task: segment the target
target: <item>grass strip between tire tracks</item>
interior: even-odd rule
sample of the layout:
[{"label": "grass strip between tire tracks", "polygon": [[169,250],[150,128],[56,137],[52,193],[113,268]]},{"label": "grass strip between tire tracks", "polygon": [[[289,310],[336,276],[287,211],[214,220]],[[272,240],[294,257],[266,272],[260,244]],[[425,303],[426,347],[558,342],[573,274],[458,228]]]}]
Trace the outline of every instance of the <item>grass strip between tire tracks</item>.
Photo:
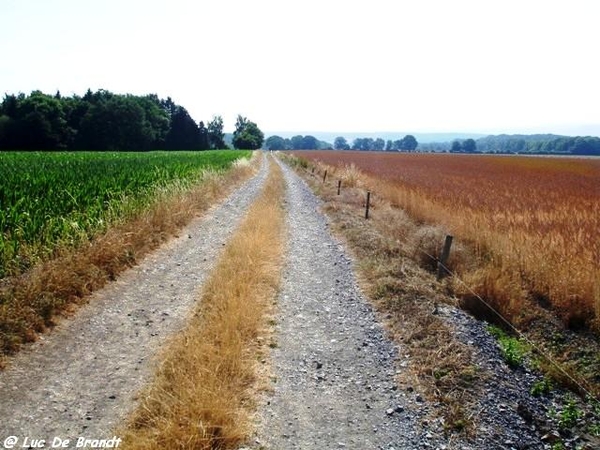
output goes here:
[{"label": "grass strip between tire tracks", "polygon": [[267,350],[264,337],[268,332],[268,318],[279,283],[283,258],[285,215],[282,207],[284,183],[280,167],[271,162],[271,171],[263,192],[253,205],[237,231],[227,245],[216,267],[204,287],[196,310],[184,330],[179,333],[164,347],[155,379],[143,394],[141,403],[131,416],[122,434],[125,449],[234,449],[248,437],[258,377],[260,355]]}]

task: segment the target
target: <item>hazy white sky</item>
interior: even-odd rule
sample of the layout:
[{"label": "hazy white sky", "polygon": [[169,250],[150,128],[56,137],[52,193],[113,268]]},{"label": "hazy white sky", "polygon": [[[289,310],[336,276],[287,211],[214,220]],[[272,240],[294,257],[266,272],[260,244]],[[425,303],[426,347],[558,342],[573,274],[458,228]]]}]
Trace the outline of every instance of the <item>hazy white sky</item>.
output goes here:
[{"label": "hazy white sky", "polygon": [[227,129],[232,129],[237,113],[245,115],[267,131],[440,131],[479,132],[548,131],[576,134],[600,134],[600,60],[598,56],[600,4],[597,0],[362,0],[0,0],[1,33],[0,48],[0,94],[39,91],[83,94],[89,88],[136,94],[157,93],[186,107],[197,121],[221,114]]}]

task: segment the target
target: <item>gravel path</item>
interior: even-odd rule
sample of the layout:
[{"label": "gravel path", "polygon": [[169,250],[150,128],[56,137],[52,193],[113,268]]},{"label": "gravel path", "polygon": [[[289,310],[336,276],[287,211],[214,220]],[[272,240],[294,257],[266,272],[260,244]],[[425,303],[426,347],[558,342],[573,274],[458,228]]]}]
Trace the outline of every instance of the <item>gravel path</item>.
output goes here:
[{"label": "gravel path", "polygon": [[362,295],[353,276],[352,265],[341,244],[331,236],[325,217],[317,210],[320,204],[305,183],[286,166],[282,164],[288,189],[287,199],[289,235],[288,260],[279,297],[276,336],[277,348],[272,351],[273,393],[266,397],[260,415],[255,445],[272,449],[399,449],[435,447],[419,428],[415,406],[421,399],[413,393],[399,391],[395,382],[398,356],[394,346],[387,338],[372,309]]},{"label": "gravel path", "polygon": [[74,439],[81,436],[93,439],[106,439],[112,437],[112,431],[135,405],[135,396],[153,374],[153,356],[166,338],[182,326],[201,286],[224,245],[262,186],[268,171],[265,157],[260,172],[219,205],[181,231],[180,236],[149,256],[139,265],[123,274],[118,280],[92,296],[88,305],[82,308],[73,319],[65,320],[55,330],[15,357],[8,369],[0,375],[0,447],[8,435],[20,438],[17,447],[22,448],[24,438],[45,439],[47,448],[54,437]]}]

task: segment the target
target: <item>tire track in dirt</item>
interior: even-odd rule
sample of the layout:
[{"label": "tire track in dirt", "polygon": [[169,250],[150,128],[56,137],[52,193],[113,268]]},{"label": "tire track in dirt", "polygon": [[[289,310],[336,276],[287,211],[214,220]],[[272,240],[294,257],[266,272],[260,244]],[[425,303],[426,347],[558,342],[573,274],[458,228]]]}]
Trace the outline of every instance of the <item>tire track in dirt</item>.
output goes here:
[{"label": "tire track in dirt", "polygon": [[135,405],[135,395],[152,375],[155,366],[153,355],[168,336],[180,329],[196,298],[197,293],[229,237],[264,184],[269,169],[264,157],[259,173],[239,188],[224,201],[182,230],[180,236],[147,257],[142,263],[123,274],[118,280],[92,295],[89,304],[81,308],[74,318],[65,320],[50,333],[17,355],[0,377],[0,445],[8,435],[19,437],[17,447],[21,447],[25,436],[34,439],[45,439],[49,448],[52,438],[72,439],[71,447],[80,435],[94,440],[111,438],[113,430]]},{"label": "tire track in dirt", "polygon": [[278,347],[272,351],[273,392],[264,399],[264,405],[259,413],[256,448],[283,449],[349,448],[356,449],[390,449],[419,448],[430,443],[419,427],[416,394],[398,391],[395,380],[398,354],[394,345],[386,336],[373,310],[361,293],[352,271],[352,265],[342,246],[329,232],[326,219],[318,210],[320,203],[305,183],[282,163],[288,188],[287,199],[289,235],[288,260],[278,301],[277,323],[275,337]]}]

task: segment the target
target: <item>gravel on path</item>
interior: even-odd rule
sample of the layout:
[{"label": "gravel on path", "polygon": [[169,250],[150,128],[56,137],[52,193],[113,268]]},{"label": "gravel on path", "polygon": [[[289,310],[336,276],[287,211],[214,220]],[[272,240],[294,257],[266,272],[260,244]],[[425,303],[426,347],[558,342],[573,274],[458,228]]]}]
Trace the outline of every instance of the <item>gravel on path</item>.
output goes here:
[{"label": "gravel on path", "polygon": [[288,212],[289,235],[286,267],[278,300],[278,312],[275,336],[277,347],[272,352],[273,392],[265,396],[259,415],[254,446],[271,449],[387,449],[436,448],[420,430],[415,405],[422,400],[413,393],[400,391],[395,382],[396,371],[400,369],[396,349],[377,320],[375,312],[359,290],[352,269],[352,265],[341,244],[331,236],[326,219],[319,211],[320,202],[301,179],[282,163],[288,190],[286,200]]},{"label": "gravel on path", "polygon": [[9,435],[19,439],[16,447],[21,448],[25,438],[45,440],[48,448],[55,437],[72,440],[70,448],[75,446],[77,438],[111,439],[113,431],[136,405],[135,396],[151,377],[155,366],[154,355],[167,337],[181,328],[197,297],[197,293],[225,244],[264,183],[268,172],[268,165],[264,157],[259,173],[239,188],[224,201],[182,230],[180,236],[147,257],[142,263],[123,274],[118,280],[92,295],[88,305],[81,308],[73,318],[66,319],[51,332],[16,356],[10,365],[0,376],[0,446]]}]

